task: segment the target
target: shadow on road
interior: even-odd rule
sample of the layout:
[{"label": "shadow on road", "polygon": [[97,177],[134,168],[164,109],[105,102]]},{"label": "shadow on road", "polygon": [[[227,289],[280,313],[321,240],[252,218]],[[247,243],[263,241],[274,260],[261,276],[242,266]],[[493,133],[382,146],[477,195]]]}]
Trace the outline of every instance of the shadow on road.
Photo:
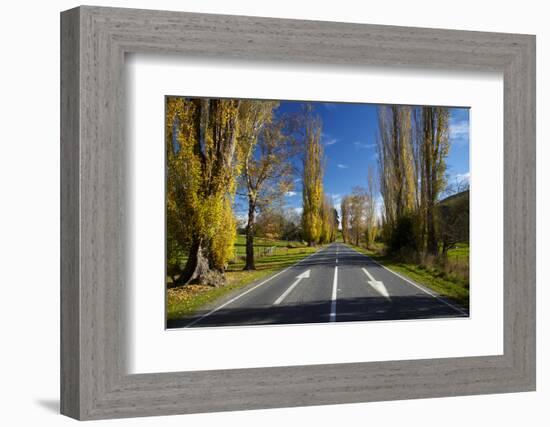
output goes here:
[{"label": "shadow on road", "polygon": [[[376,265],[376,263],[360,253],[348,251],[349,252],[340,252],[337,257],[339,266],[355,266],[362,265],[360,266]],[[299,267],[334,266],[336,258],[335,251],[325,252],[318,253],[311,257],[305,259],[299,263]]]},{"label": "shadow on road", "polygon": [[[342,299],[337,299],[336,314],[336,322],[417,319],[468,317],[428,295],[393,296],[390,301],[383,297],[366,297]],[[320,323],[329,322],[330,301],[313,301],[301,303],[272,306],[264,306],[241,308],[222,308],[195,323],[190,327],[234,326],[239,325],[263,325],[286,324]],[[176,328],[185,327],[204,313],[200,313],[195,316],[185,319],[180,319],[168,322],[168,328]]]}]

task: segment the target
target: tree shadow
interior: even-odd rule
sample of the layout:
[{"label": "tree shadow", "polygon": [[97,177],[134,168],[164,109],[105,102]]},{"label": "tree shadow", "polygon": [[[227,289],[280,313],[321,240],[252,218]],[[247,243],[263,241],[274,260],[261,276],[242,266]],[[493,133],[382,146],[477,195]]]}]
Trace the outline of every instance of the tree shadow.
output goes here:
[{"label": "tree shadow", "polygon": [[[295,324],[324,323],[330,322],[331,300],[325,299],[282,304],[277,306],[263,302],[253,303],[245,307],[224,307],[211,313],[206,308],[187,318],[168,320],[167,328],[198,327]],[[336,303],[336,322],[378,321],[468,317],[470,312],[466,309],[463,313],[444,303],[447,299],[443,297],[437,298],[425,293],[418,293],[396,296],[392,294],[391,299],[380,296],[369,295],[344,298],[338,297]],[[342,268],[348,266],[355,268],[367,267],[380,277],[391,274],[370,259],[357,252],[346,252],[338,254],[338,266]],[[336,264],[335,253],[319,253],[289,267],[291,271],[301,272],[305,269],[315,268],[322,273],[333,269]],[[207,317],[201,317],[208,313]]]},{"label": "tree shadow", "polygon": [[[371,297],[339,298],[336,304],[336,322],[407,320],[468,317],[468,314],[461,313],[429,295],[418,295],[392,296],[390,300],[384,297]],[[280,305],[261,305],[246,307],[225,307],[214,312],[194,323],[191,327],[235,326],[250,325],[272,325],[293,324],[326,323],[330,322],[331,301],[322,300]],[[168,328],[179,328],[184,327],[197,320],[206,313],[200,312],[189,318],[169,321]]]}]

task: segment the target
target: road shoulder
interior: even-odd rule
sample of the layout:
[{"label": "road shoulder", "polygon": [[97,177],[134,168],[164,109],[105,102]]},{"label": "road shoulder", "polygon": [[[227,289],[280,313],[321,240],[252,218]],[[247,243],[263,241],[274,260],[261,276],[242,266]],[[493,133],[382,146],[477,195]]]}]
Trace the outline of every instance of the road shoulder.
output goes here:
[{"label": "road shoulder", "polygon": [[397,262],[388,260],[382,257],[373,256],[370,252],[362,248],[346,244],[346,246],[361,254],[380,266],[409,283],[411,286],[415,286],[424,292],[442,300],[443,303],[448,304],[464,314],[469,316],[469,290],[465,290],[462,286],[435,276],[429,277],[429,280],[421,280],[421,277],[408,269],[403,267]]},{"label": "road shoulder", "polygon": [[319,247],[316,251],[305,256],[292,265],[277,269],[255,270],[255,272],[266,272],[266,273],[248,283],[233,285],[232,289],[228,290],[223,288],[213,288],[205,292],[215,293],[220,291],[220,295],[208,301],[193,308],[193,310],[186,312],[180,316],[169,316],[168,311],[168,300],[166,308],[166,326],[168,329],[184,327],[191,322],[223,306],[241,295],[249,292],[260,285],[266,284],[276,277],[291,269],[307,259],[321,252],[326,247]]}]

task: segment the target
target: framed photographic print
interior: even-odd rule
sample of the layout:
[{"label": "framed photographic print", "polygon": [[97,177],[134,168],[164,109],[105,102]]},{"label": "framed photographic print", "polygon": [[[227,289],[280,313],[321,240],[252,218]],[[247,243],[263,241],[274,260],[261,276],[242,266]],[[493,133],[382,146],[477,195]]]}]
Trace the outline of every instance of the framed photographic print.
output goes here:
[{"label": "framed photographic print", "polygon": [[61,119],[62,203],[61,412],[78,420],[206,412],[535,390],[535,40],[533,36],[83,6],[61,13]]}]

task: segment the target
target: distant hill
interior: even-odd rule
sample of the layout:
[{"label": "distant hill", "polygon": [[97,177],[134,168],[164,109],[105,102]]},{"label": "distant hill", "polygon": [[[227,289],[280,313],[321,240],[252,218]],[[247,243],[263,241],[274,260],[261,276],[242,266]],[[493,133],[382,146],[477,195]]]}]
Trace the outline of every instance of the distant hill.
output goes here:
[{"label": "distant hill", "polygon": [[467,201],[469,205],[469,190],[464,190],[466,191],[459,192],[439,201],[437,205],[444,205],[453,204],[457,202]]},{"label": "distant hill", "polygon": [[442,248],[444,255],[458,243],[469,243],[469,200],[470,192],[467,190],[447,197],[439,202],[436,209],[438,213],[437,217],[439,233],[442,241]]}]

